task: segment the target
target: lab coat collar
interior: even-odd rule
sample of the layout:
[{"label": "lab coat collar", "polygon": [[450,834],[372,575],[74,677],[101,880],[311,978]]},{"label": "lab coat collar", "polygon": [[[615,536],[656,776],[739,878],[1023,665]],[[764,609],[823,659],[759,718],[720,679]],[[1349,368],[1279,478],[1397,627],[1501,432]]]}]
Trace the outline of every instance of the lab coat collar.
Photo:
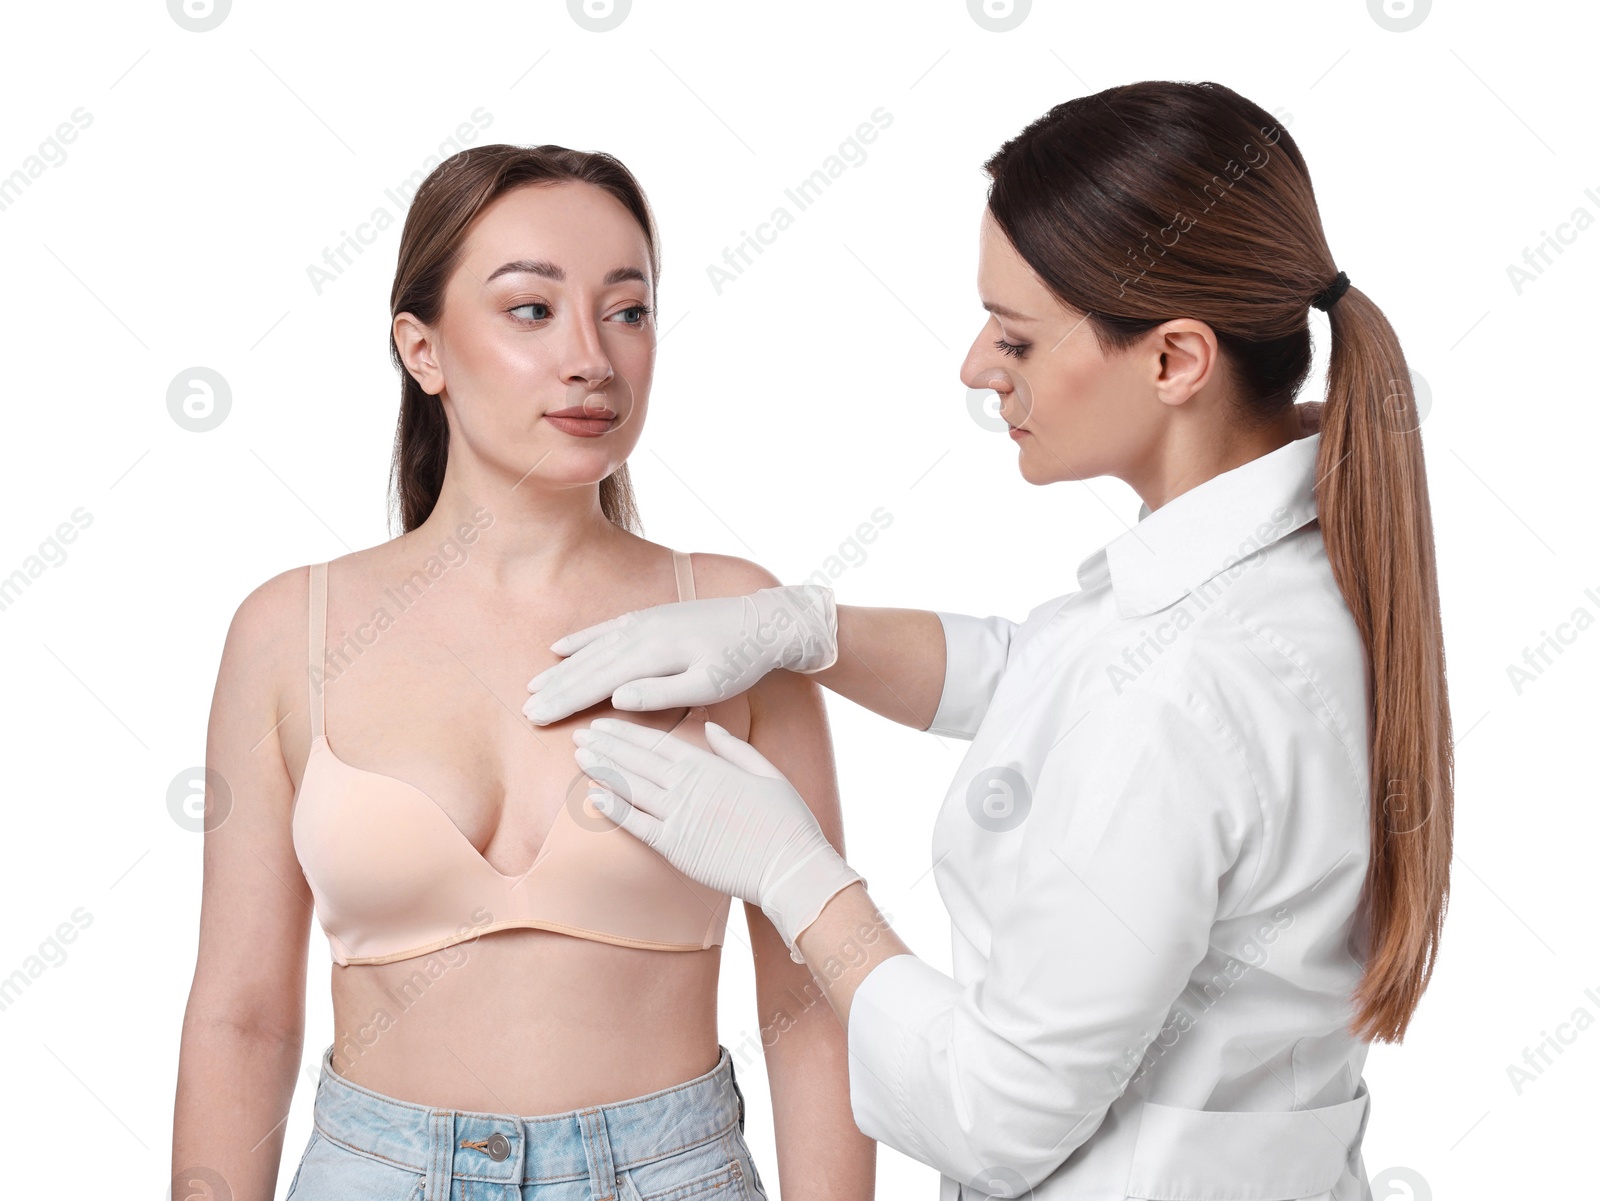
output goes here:
[{"label": "lab coat collar", "polygon": [[1248,556],[1316,519],[1315,464],[1321,435],[1317,431],[1208,480],[1171,499],[1154,512],[1141,502],[1138,524],[1084,560],[1078,570],[1079,586],[1088,591],[1109,579],[1120,616],[1129,618],[1146,615],[1168,607]]}]

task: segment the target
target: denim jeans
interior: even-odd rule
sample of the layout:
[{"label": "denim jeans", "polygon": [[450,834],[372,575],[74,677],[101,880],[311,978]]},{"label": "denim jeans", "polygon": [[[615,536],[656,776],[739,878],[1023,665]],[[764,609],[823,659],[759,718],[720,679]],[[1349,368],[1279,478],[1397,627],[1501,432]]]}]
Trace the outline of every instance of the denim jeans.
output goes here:
[{"label": "denim jeans", "polygon": [[448,1110],[398,1100],[354,1084],[331,1069],[332,1044],[324,1053],[313,1113],[313,1128],[285,1201],[684,1201],[713,1196],[723,1201],[766,1201],[767,1196],[743,1136],[744,1104],[728,1050],[719,1046],[719,1064],[702,1076],[636,1098],[562,1113],[527,1117]]}]

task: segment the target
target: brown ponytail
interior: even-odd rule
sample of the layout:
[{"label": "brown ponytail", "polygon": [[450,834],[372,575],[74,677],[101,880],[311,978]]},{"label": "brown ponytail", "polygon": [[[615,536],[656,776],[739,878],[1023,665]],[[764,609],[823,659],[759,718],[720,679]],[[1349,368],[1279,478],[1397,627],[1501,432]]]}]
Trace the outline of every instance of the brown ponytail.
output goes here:
[{"label": "brown ponytail", "polygon": [[[1267,423],[1292,405],[1313,364],[1307,305],[1334,282],[1339,271],[1326,244],[1306,164],[1288,132],[1263,109],[1221,84],[1146,81],[1058,104],[1009,141],[984,165],[992,180],[988,209],[1019,255],[1062,302],[1081,312],[1104,350],[1123,350],[1152,327],[1181,314],[1210,324],[1241,385],[1242,421]],[[1351,1031],[1362,1038],[1399,1042],[1432,974],[1446,908],[1453,830],[1453,755],[1431,519],[1415,395],[1398,338],[1379,308],[1353,285],[1328,310],[1332,335],[1326,401],[1305,415],[1322,414],[1316,490],[1318,516],[1333,575],[1362,635],[1370,668],[1370,859],[1364,892],[1366,967],[1355,995]]]},{"label": "brown ponytail", "polygon": [[[528,147],[494,143],[461,151],[439,164],[419,186],[405,219],[391,292],[390,356],[402,379],[401,400],[391,467],[391,522],[397,513],[403,532],[411,532],[429,516],[441,493],[449,447],[448,426],[439,397],[427,394],[404,367],[393,337],[393,317],[407,311],[426,324],[435,323],[441,315],[446,284],[459,260],[467,230],[476,216],[495,199],[518,186],[574,181],[592,184],[612,194],[638,221],[649,247],[653,288],[660,277],[655,221],[639,183],[620,161],[602,152],[584,152],[555,145]],[[625,529],[639,533],[641,520],[625,464],[599,483],[599,501],[604,517]]]},{"label": "brown ponytail", "polygon": [[1447,901],[1453,832],[1453,735],[1448,703],[1432,524],[1415,396],[1398,338],[1380,309],[1354,285],[1328,312],[1333,336],[1317,468],[1319,518],[1332,570],[1368,648],[1373,700],[1369,729],[1372,765],[1371,852],[1365,897],[1370,934],[1369,959],[1356,995],[1360,1034],[1399,1042],[1432,973]]}]

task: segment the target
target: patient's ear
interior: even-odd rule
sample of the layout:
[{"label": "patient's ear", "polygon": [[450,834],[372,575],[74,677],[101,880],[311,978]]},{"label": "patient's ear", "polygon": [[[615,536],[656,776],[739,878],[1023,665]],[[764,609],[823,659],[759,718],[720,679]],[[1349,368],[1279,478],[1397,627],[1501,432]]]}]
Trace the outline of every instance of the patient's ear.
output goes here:
[{"label": "patient's ear", "polygon": [[395,316],[392,329],[397,352],[406,370],[428,395],[439,395],[443,390],[445,382],[436,358],[432,330],[407,311]]}]

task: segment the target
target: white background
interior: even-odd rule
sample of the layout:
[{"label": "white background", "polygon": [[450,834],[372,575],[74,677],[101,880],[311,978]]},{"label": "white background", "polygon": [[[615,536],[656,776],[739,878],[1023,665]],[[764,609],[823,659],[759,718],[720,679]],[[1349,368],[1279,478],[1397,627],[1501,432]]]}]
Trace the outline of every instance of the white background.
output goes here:
[{"label": "white background", "polygon": [[[663,231],[662,338],[649,426],[631,463],[649,538],[678,548],[743,555],[794,581],[819,567],[881,505],[893,522],[834,586],[842,601],[1011,615],[1076,587],[1076,564],[1135,520],[1138,497],[1111,478],[1035,489],[1017,475],[1014,444],[973,420],[956,369],[983,320],[974,287],[984,159],[1027,122],[1061,100],[1139,78],[1216,79],[1279,113],[1308,159],[1335,260],[1389,315],[1432,402],[1423,428],[1438,545],[1457,756],[1457,857],[1442,959],[1405,1044],[1372,1049],[1365,1159],[1379,1197],[1577,1196],[1592,1188],[1600,969],[1592,922],[1600,557],[1587,501],[1596,429],[1593,362],[1600,172],[1593,131],[1593,18],[1586,8],[1443,3],[1408,33],[1386,30],[1361,2],[1040,4],[1011,32],[985,31],[959,2],[715,6],[643,0],[609,33],[584,30],[562,3],[239,4],[213,31],[186,32],[159,3],[16,6],[7,16],[0,177],[22,170],[80,106],[93,120],[0,213],[8,385],[0,577],[20,568],[79,506],[93,522],[0,616],[8,768],[0,978],[21,968],[80,906],[93,920],[0,1014],[9,1104],[8,1193],[30,1196],[84,1188],[153,1200],[166,1189],[176,1051],[195,950],[202,842],[168,815],[168,785],[200,764],[223,634],[241,598],[276,573],[386,540],[386,474],[399,388],[386,354],[387,303],[402,210],[388,195],[480,108],[493,120],[475,139],[610,150],[642,180]],[[930,824],[965,745],[899,728],[830,695],[850,855],[917,954],[948,970],[948,925],[928,868]],[[893,120],[855,165],[719,295],[706,271],[882,105]],[[288,1123],[280,1196],[309,1130],[312,1072],[331,1036],[325,943],[314,930],[306,1068]],[[219,372],[232,389],[227,420],[197,435],[168,417],[167,387],[196,365]],[[722,1042],[753,1038],[758,1020],[738,916],[723,957]],[[307,268],[379,206],[395,223],[319,295]],[[777,1194],[770,1108],[760,1062],[745,1058],[750,1144]],[[1590,1016],[1562,1054],[1519,1094],[1506,1069],[1581,1008]],[[1591,214],[1549,267],[1518,291],[1506,268],[1581,208]],[[932,1197],[933,1171],[880,1147],[880,1196]],[[1507,668],[1582,608],[1561,656],[1519,692]],[[1396,1165],[1428,1182],[1411,1195],[1385,1182]]]}]

